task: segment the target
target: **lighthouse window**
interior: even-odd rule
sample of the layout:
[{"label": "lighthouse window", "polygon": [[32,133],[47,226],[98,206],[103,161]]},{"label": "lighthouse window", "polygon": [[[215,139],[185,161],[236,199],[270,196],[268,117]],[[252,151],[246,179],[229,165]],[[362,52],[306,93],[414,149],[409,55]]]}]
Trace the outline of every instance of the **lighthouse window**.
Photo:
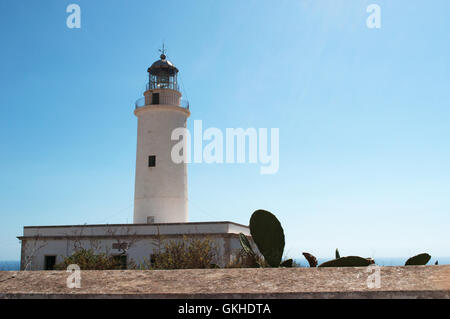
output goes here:
[{"label": "lighthouse window", "polygon": [[148,166],[151,167],[155,167],[156,165],[156,157],[155,155],[151,155],[150,157],[149,155],[148,162]]},{"label": "lighthouse window", "polygon": [[152,96],[152,104],[159,104],[159,93],[153,93]]},{"label": "lighthouse window", "polygon": [[169,86],[169,76],[167,75],[163,75],[158,77],[158,83],[159,81],[158,86],[160,88],[168,88]]}]

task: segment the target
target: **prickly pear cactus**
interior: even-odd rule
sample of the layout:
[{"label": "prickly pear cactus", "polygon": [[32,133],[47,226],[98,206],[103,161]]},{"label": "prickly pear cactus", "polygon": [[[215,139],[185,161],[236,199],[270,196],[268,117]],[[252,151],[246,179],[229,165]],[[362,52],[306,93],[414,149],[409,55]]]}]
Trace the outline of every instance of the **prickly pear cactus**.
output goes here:
[{"label": "prickly pear cactus", "polygon": [[340,250],[336,249],[335,254],[335,258],[337,259],[341,258],[340,255],[339,251]]},{"label": "prickly pear cactus", "polygon": [[293,259],[288,259],[284,261],[280,264],[280,267],[284,267],[289,268],[293,267]]},{"label": "prickly pear cactus", "polygon": [[425,253],[423,253],[410,258],[406,261],[405,266],[415,266],[426,265],[429,261],[431,258],[431,256],[429,254]]},{"label": "prickly pear cactus", "polygon": [[285,243],[285,238],[283,229],[277,218],[270,212],[263,210],[257,210],[252,215],[250,219],[250,231],[253,239],[260,252],[264,257],[267,263],[272,267],[277,267],[280,265],[283,254]]},{"label": "prickly pear cactus", "polygon": [[370,265],[375,264],[375,260],[369,257],[370,258],[366,258]]},{"label": "prickly pear cactus", "polygon": [[247,236],[242,233],[239,234],[240,243],[244,251],[249,255],[250,255],[254,256],[255,254],[247,237]]},{"label": "prickly pear cactus", "polygon": [[356,256],[347,256],[349,257],[344,257],[325,262],[318,266],[319,267],[365,267],[370,265],[370,262],[365,258],[360,257]]},{"label": "prickly pear cactus", "polygon": [[307,253],[308,252],[304,252],[302,253],[305,258],[308,262],[310,267],[317,267],[318,263],[317,258],[311,254]]}]

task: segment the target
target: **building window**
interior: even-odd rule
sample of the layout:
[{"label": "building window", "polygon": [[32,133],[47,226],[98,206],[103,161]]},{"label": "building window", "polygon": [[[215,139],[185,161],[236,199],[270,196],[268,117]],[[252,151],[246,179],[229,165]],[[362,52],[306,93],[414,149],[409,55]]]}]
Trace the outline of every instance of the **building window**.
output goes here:
[{"label": "building window", "polygon": [[148,216],[147,219],[147,224],[151,224],[155,223],[155,217],[153,216]]},{"label": "building window", "polygon": [[45,270],[54,270],[54,267],[56,263],[56,256],[45,256],[44,259],[44,264]]},{"label": "building window", "polygon": [[127,269],[127,255],[115,255],[114,257],[113,255],[114,262],[115,260],[116,265],[120,267],[120,269],[124,270]]},{"label": "building window", "polygon": [[153,93],[152,96],[152,104],[159,104],[159,93]]},{"label": "building window", "polygon": [[148,166],[151,167],[155,167],[156,165],[156,157],[155,155],[151,155],[150,157],[149,155],[148,162]]}]

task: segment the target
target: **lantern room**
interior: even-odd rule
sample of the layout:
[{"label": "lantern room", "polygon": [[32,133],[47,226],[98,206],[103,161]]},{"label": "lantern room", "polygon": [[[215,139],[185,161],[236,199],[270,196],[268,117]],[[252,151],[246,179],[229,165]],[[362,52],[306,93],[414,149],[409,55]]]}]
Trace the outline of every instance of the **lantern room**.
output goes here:
[{"label": "lantern room", "polygon": [[153,63],[148,69],[149,77],[149,81],[148,85],[147,90],[158,89],[170,89],[174,90],[179,91],[177,79],[178,69],[168,60],[164,52],[160,56],[160,60]]}]

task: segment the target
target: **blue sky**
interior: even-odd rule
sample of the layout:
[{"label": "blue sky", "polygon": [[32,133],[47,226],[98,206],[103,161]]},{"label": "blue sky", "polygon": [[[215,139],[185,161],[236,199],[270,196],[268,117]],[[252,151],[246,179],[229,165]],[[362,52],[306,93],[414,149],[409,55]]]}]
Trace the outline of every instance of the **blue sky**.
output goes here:
[{"label": "blue sky", "polygon": [[[450,1],[388,1],[302,0],[276,1],[124,1],[52,0],[44,1],[3,0],[0,4],[1,71],[0,146],[0,241],[0,259],[19,259],[20,253],[19,236],[24,225],[43,225],[132,222],[137,122],[133,113],[134,101],[141,96],[147,78],[146,69],[158,56],[158,49],[165,40],[169,57],[180,70],[184,93],[191,105],[190,128],[195,120],[203,120],[203,127],[234,128],[280,128],[280,169],[276,175],[260,175],[258,164],[217,165],[189,164],[189,212],[191,221],[229,220],[247,224],[252,212],[262,207],[278,215],[285,229],[288,256],[299,257],[304,250],[321,257],[331,257],[338,246],[343,255],[354,254],[373,257],[408,256],[425,251],[435,256],[449,256],[450,192],[450,40]],[[367,6],[372,3],[381,5],[382,27],[376,30],[366,28]],[[68,29],[66,8],[72,2],[81,6],[81,29]]]}]

